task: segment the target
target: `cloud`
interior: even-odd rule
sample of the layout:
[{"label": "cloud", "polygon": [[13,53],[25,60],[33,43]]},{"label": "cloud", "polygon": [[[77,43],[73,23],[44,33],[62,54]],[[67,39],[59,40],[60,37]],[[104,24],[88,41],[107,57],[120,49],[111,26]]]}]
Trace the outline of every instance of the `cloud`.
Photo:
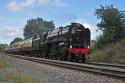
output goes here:
[{"label": "cloud", "polygon": [[95,32],[97,30],[97,26],[89,24],[90,23],[83,23],[83,26],[90,29],[91,32]]},{"label": "cloud", "polygon": [[14,38],[18,37],[23,38],[23,28],[17,27],[10,27],[6,28],[0,28],[0,43],[4,43],[9,44]]},{"label": "cloud", "polygon": [[0,23],[3,22],[5,21],[2,19],[0,19]]},{"label": "cloud", "polygon": [[86,22],[85,23],[83,19],[77,19],[76,22],[83,24],[83,25],[85,28],[89,28],[91,32],[91,39],[96,39],[96,37],[100,35],[102,32],[101,31],[97,31],[97,29],[98,29],[96,25],[94,25]]},{"label": "cloud", "polygon": [[26,7],[32,6],[36,0],[26,0],[23,2],[19,2],[15,0],[16,1],[11,1],[7,6],[7,8],[11,11],[15,11],[20,10]]},{"label": "cloud", "polygon": [[0,17],[0,23],[3,23],[7,21],[7,19]]},{"label": "cloud", "polygon": [[94,11],[90,11],[82,14],[85,16],[88,17],[94,17],[95,16]]},{"label": "cloud", "polygon": [[51,5],[60,6],[64,6],[67,4],[62,3],[62,0],[25,0],[21,2],[20,2],[16,0],[9,2],[9,4],[7,4],[7,8],[11,11],[17,11],[25,8],[30,7],[34,5]]},{"label": "cloud", "polygon": [[84,20],[82,19],[78,19],[75,21],[84,25],[84,27],[89,28],[91,32],[96,32],[97,28],[97,26],[95,25],[89,24],[91,23],[84,22]]},{"label": "cloud", "polygon": [[62,3],[62,0],[37,0],[38,5],[39,4],[46,5],[50,4],[48,5],[61,6],[67,6],[67,4]]},{"label": "cloud", "polygon": [[102,32],[101,31],[97,31],[97,26],[89,24],[90,23],[83,23],[83,25],[85,28],[89,28],[91,32],[91,39],[96,39]]},{"label": "cloud", "polygon": [[6,28],[2,29],[4,28],[0,29],[0,38],[12,38],[19,37],[23,37],[23,28],[15,27],[16,28],[12,28],[8,27],[10,28]]}]

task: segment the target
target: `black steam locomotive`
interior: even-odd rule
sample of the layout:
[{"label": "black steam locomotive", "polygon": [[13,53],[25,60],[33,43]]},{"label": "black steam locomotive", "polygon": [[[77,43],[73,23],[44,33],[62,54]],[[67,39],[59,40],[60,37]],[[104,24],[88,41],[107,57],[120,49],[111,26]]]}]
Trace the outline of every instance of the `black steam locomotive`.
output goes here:
[{"label": "black steam locomotive", "polygon": [[7,53],[21,55],[33,57],[37,57],[51,59],[60,60],[69,61],[82,62],[86,62],[88,58],[90,43],[90,30],[82,25],[78,23],[70,23],[72,24],[65,27],[60,27],[52,31],[47,32],[43,33],[40,37],[35,36],[35,37],[21,41],[11,45],[7,48],[6,48],[5,52]]}]

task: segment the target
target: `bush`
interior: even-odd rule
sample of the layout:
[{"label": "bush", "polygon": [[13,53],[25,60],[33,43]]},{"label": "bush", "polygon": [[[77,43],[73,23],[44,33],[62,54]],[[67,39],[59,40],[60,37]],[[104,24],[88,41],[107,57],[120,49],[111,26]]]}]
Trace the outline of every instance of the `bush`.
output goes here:
[{"label": "bush", "polygon": [[125,63],[125,46],[124,48],[125,43],[125,39],[122,40],[122,41],[114,43],[111,44],[106,47],[100,49],[96,49],[93,53],[90,54],[90,61],[94,61],[99,62],[97,61],[102,62],[117,63]]}]

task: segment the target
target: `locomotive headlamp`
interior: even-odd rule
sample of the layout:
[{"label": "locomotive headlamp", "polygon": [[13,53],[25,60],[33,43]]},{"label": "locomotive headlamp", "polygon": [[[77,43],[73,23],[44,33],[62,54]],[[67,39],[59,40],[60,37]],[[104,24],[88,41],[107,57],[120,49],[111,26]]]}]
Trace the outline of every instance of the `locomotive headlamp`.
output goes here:
[{"label": "locomotive headlamp", "polygon": [[70,48],[72,48],[72,45],[70,45]]}]

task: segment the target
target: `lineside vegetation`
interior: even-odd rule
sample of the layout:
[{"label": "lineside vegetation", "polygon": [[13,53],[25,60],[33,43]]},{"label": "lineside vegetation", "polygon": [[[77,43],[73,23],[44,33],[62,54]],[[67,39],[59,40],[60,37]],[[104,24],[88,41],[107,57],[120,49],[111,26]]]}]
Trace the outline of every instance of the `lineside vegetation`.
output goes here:
[{"label": "lineside vegetation", "polygon": [[14,82],[23,83],[38,83],[38,81],[33,79],[29,76],[26,75],[26,74],[19,72],[9,72],[11,73],[6,73],[5,76],[6,79],[16,81]]},{"label": "lineside vegetation", "polygon": [[123,39],[123,40],[114,44],[114,43],[111,44],[106,47],[99,49],[97,49],[94,51],[89,55],[90,57],[90,61],[103,62],[112,63],[116,63],[125,64],[125,45],[124,47],[125,43],[125,39]]},{"label": "lineside vegetation", "polygon": [[7,64],[4,59],[0,58],[0,68],[6,67],[7,65]]}]

